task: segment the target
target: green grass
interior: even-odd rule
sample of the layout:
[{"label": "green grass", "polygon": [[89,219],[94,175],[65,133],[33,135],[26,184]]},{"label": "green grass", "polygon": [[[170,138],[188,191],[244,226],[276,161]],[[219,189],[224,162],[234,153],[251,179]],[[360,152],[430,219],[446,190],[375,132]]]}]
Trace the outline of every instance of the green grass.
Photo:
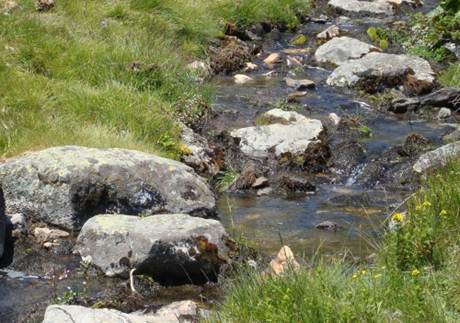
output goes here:
[{"label": "green grass", "polygon": [[343,259],[313,259],[299,271],[291,271],[280,277],[268,277],[244,268],[234,277],[226,281],[226,297],[209,322],[378,322],[458,322],[460,318],[460,183],[458,179],[460,175],[460,162],[455,162],[444,170],[430,177],[424,184],[423,188],[408,202],[408,216],[401,216],[402,220],[398,230],[387,233],[379,249],[376,263],[372,265],[353,265]]},{"label": "green grass", "polygon": [[60,0],[50,12],[36,13],[34,0],[19,1],[20,6],[9,15],[0,14],[0,118],[0,158],[55,145],[72,144],[101,147],[123,147],[158,153],[171,157],[177,157],[180,138],[176,121],[178,114],[194,111],[198,114],[210,102],[211,96],[208,87],[196,83],[186,68],[187,63],[199,57],[204,58],[209,41],[222,34],[226,21],[240,14],[242,18],[238,23],[250,24],[259,21],[271,21],[293,25],[298,23],[297,15],[299,7],[306,8],[306,1],[269,0],[264,7],[261,1],[244,1],[236,3],[229,0],[212,1],[208,0],[189,1],[185,0],[88,0],[82,1]]},{"label": "green grass", "polygon": [[445,86],[455,87],[460,88],[460,63],[458,63],[450,66],[447,70],[442,73],[439,79],[440,83]]}]

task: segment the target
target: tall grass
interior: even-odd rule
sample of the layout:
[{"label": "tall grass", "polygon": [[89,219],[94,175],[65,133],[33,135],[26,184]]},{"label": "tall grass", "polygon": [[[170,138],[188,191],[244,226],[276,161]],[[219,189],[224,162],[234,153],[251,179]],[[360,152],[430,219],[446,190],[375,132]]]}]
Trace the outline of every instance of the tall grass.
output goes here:
[{"label": "tall grass", "polygon": [[460,63],[456,63],[458,64],[453,64],[445,71],[441,74],[440,79],[441,84],[445,86],[449,86],[453,87],[460,88]]},{"label": "tall grass", "polygon": [[368,265],[351,264],[342,258],[333,260],[313,259],[301,270],[291,271],[280,277],[265,276],[251,270],[243,269],[233,278],[227,279],[225,299],[209,322],[403,322],[460,322],[460,180],[460,161],[452,164],[437,174],[431,175],[408,205],[408,215],[395,217],[401,221],[397,230],[387,233],[374,264]]},{"label": "tall grass", "polygon": [[[10,156],[28,150],[63,144],[78,144],[92,146],[112,146],[134,148],[176,158],[180,137],[175,122],[177,111],[184,110],[198,111],[210,101],[210,93],[207,87],[196,83],[186,68],[186,64],[197,57],[204,57],[208,41],[222,34],[226,21],[241,10],[245,14],[244,22],[249,24],[260,19],[294,23],[298,6],[306,1],[267,0],[265,6],[247,7],[250,1],[236,2],[228,0],[213,1],[209,0],[86,0],[82,1],[62,0],[56,2],[56,7],[48,12],[36,12],[34,0],[18,1],[19,7],[8,15],[0,14],[0,157]],[[0,9],[4,1],[0,0]]]}]

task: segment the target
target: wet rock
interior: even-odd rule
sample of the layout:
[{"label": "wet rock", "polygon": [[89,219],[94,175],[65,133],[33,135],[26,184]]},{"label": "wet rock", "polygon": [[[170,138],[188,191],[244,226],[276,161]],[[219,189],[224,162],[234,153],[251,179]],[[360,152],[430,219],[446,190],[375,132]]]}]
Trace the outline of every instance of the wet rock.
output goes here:
[{"label": "wet rock", "polygon": [[315,228],[320,229],[318,230],[334,231],[341,229],[341,226],[338,224],[334,222],[330,221],[323,221],[315,226]]},{"label": "wet rock", "polygon": [[53,0],[37,0],[36,3],[36,10],[42,12],[48,11],[55,7],[55,1]]},{"label": "wet rock", "polygon": [[340,36],[340,29],[336,25],[332,25],[317,35],[317,39],[323,41],[327,41],[339,36]]},{"label": "wet rock", "polygon": [[288,246],[283,246],[280,250],[275,259],[270,262],[267,270],[269,274],[275,276],[279,276],[286,272],[290,270],[297,270],[300,266],[296,260],[292,251]]},{"label": "wet rock", "polygon": [[264,59],[264,63],[270,68],[273,68],[275,64],[277,64],[281,62],[282,60],[282,58],[280,54],[278,53],[271,53],[268,57]]},{"label": "wet rock", "polygon": [[11,223],[12,227],[12,236],[17,238],[27,233],[27,226],[26,219],[24,215],[19,213],[14,213],[16,214],[7,214],[8,221]]},{"label": "wet rock", "polygon": [[92,218],[85,223],[78,237],[75,249],[83,257],[91,259],[91,263],[98,267],[108,276],[127,276],[131,269],[135,269],[137,274],[147,274],[163,284],[174,285],[186,283],[204,283],[209,280],[215,280],[221,265],[228,262],[229,250],[225,244],[227,235],[224,228],[218,221],[193,217],[183,214],[161,214],[142,218],[124,215],[98,215]]},{"label": "wet rock", "polygon": [[412,133],[407,136],[401,150],[400,155],[404,156],[413,157],[426,150],[430,143],[428,139],[423,136],[416,133]]},{"label": "wet rock", "polygon": [[437,169],[446,165],[450,161],[460,157],[460,141],[448,144],[426,153],[420,156],[413,166],[413,170],[417,173],[421,173],[425,172],[430,169],[436,168]]},{"label": "wet rock", "polygon": [[235,37],[231,36],[226,36],[221,42],[220,47],[210,47],[209,52],[211,63],[211,68],[216,74],[221,73],[228,73],[239,70],[245,66],[246,62],[251,61],[251,51],[248,45],[242,41]]},{"label": "wet rock", "polygon": [[344,176],[350,176],[356,168],[364,162],[366,158],[366,151],[363,146],[359,141],[352,138],[344,137],[330,143],[331,149],[331,158],[329,164],[333,169],[337,175]]},{"label": "wet rock", "polygon": [[283,188],[289,192],[312,192],[316,191],[316,188],[312,183],[309,178],[305,178],[300,176],[301,175],[289,174],[285,174],[283,175],[282,175],[279,181],[279,185]]},{"label": "wet rock", "polygon": [[251,188],[252,186],[256,181],[256,180],[259,176],[255,162],[251,161],[248,161],[243,165],[242,170],[232,187],[233,188],[237,190],[242,190]]},{"label": "wet rock", "polygon": [[1,186],[0,189],[0,261],[2,257],[4,252],[5,246],[6,228],[7,220],[5,214],[5,208],[3,194]]},{"label": "wet rock", "polygon": [[444,135],[442,139],[444,143],[451,143],[456,141],[460,141],[460,126],[456,126],[458,127],[453,131],[445,135]]},{"label": "wet rock", "polygon": [[169,212],[181,212],[201,216],[213,215],[215,203],[214,196],[205,182],[189,167],[179,162],[136,151],[121,149],[101,149],[72,146],[66,146],[47,149],[8,161],[0,166],[0,182],[2,183],[7,213],[21,213],[30,218],[70,230],[79,228],[90,216],[102,213],[151,214]]},{"label": "wet rock", "polygon": [[320,24],[324,24],[328,22],[329,21],[329,17],[323,14],[319,15],[321,16],[316,17],[312,17],[311,20],[312,22]]},{"label": "wet rock", "polygon": [[304,91],[297,91],[288,94],[287,101],[290,103],[298,102],[301,98],[306,96],[308,92]]},{"label": "wet rock", "polygon": [[247,62],[244,69],[245,72],[250,72],[254,71],[258,69],[258,65],[251,62]]},{"label": "wet rock", "polygon": [[251,186],[255,189],[263,188],[269,185],[269,182],[267,178],[262,176],[263,177],[258,177]]},{"label": "wet rock", "polygon": [[352,59],[356,59],[360,58],[369,53],[373,51],[380,51],[377,47],[363,42],[359,40],[345,36],[334,38],[322,45],[316,50],[315,57],[316,61],[323,63],[331,63],[337,65],[341,65]]},{"label": "wet rock", "polygon": [[328,118],[332,123],[332,124],[336,126],[340,123],[341,119],[338,115],[334,113],[330,113],[328,116]]},{"label": "wet rock", "polygon": [[199,309],[194,301],[179,301],[162,307],[154,313],[146,313],[136,312],[128,314],[112,309],[94,309],[76,305],[51,305],[47,307],[43,323],[90,323],[113,322],[151,323],[195,323],[199,316]]},{"label": "wet rock", "polygon": [[250,77],[246,75],[242,74],[238,74],[234,75],[234,82],[237,84],[245,84],[253,81],[253,78]]},{"label": "wet rock", "polygon": [[311,50],[310,48],[286,48],[288,49],[283,49],[283,51],[282,52],[289,55],[302,55],[304,56],[310,54]]},{"label": "wet rock", "polygon": [[321,121],[305,117],[295,112],[286,112],[279,109],[274,109],[264,115],[268,118],[277,118],[283,120],[286,124],[272,124],[264,126],[257,126],[238,129],[231,132],[232,137],[239,140],[239,149],[246,155],[250,157],[259,158],[268,157],[272,152],[277,156],[287,153],[297,154],[305,152],[311,143],[318,142],[320,134],[324,131]]},{"label": "wet rock", "polygon": [[34,229],[33,234],[37,240],[41,243],[52,241],[56,239],[60,239],[69,237],[69,233],[65,231],[56,229],[50,229],[46,227],[38,227]]},{"label": "wet rock", "polygon": [[421,58],[413,56],[389,54],[383,53],[371,52],[362,58],[348,61],[336,68],[327,80],[327,85],[343,87],[361,86],[370,92],[379,90],[388,86],[394,86],[402,84],[408,75],[412,74],[413,78],[425,82],[434,83],[434,73],[429,63],[425,60]]},{"label": "wet rock", "polygon": [[271,187],[267,187],[263,188],[257,191],[257,196],[263,196],[271,194],[273,190]]},{"label": "wet rock", "polygon": [[301,67],[303,66],[302,59],[301,57],[289,56],[286,59],[287,66],[290,67],[292,66],[297,67]]},{"label": "wet rock", "polygon": [[441,108],[438,112],[437,118],[441,120],[450,118],[452,115],[452,111],[450,109],[446,108]]},{"label": "wet rock", "polygon": [[417,98],[403,98],[395,100],[391,103],[389,110],[396,113],[404,113],[408,111],[411,111],[426,107],[444,107],[449,108],[455,110],[460,108],[460,90],[455,88],[443,88],[436,91],[422,96]]},{"label": "wet rock", "polygon": [[287,77],[283,79],[285,81],[287,86],[290,87],[294,88],[298,91],[303,91],[309,89],[311,89],[315,87],[315,82],[307,79],[304,79],[298,80]]}]

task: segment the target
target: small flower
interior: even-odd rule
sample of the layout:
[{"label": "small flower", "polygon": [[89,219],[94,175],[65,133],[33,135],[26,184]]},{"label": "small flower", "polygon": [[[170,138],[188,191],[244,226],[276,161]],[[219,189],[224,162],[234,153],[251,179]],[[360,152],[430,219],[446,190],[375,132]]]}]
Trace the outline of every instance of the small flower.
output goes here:
[{"label": "small flower", "polygon": [[356,273],[355,272],[352,276],[353,279],[357,279],[359,275]]},{"label": "small flower", "polygon": [[379,278],[383,275],[381,274],[376,274],[375,273],[374,278]]},{"label": "small flower", "polygon": [[448,215],[448,212],[447,211],[443,209],[443,211],[442,209],[439,215],[442,217],[444,217]]},{"label": "small flower", "polygon": [[365,270],[361,270],[361,275],[366,275],[367,273],[367,271]]},{"label": "small flower", "polygon": [[413,269],[415,270],[412,270],[411,275],[413,277],[417,277],[420,273],[421,272],[417,269]]},{"label": "small flower", "polygon": [[401,213],[394,213],[391,218],[393,221],[397,222],[401,222],[403,221],[405,216]]},{"label": "small flower", "polygon": [[428,208],[432,206],[432,204],[428,201],[424,201],[422,205],[424,208]]}]

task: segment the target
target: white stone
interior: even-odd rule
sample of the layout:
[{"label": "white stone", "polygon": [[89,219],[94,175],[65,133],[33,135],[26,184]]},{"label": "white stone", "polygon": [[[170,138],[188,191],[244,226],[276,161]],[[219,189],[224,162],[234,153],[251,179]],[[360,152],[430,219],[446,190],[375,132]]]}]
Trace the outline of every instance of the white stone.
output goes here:
[{"label": "white stone", "polygon": [[238,74],[234,75],[234,82],[237,84],[245,84],[253,81],[253,78],[250,77],[246,75],[242,74]]},{"label": "white stone", "polygon": [[356,39],[345,36],[341,37],[336,37],[327,42],[319,47],[315,54],[315,58],[317,62],[324,63],[331,63],[337,65],[341,65],[352,59],[357,59],[362,57],[372,51],[378,51],[380,50],[376,47]]}]

